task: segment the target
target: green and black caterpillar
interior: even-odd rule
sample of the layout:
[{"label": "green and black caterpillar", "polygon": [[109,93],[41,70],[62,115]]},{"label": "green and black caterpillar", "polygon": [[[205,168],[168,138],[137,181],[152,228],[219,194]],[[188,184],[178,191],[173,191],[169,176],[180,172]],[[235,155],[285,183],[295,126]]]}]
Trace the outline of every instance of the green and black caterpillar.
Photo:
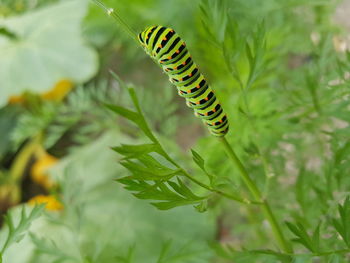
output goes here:
[{"label": "green and black caterpillar", "polygon": [[185,98],[188,106],[194,110],[196,116],[200,118],[207,125],[210,132],[214,135],[219,137],[223,136],[228,132],[229,126],[227,117],[217,98],[205,79],[194,62],[187,48],[185,43],[173,29],[160,26],[152,26],[147,28],[138,35],[138,39],[145,50],[162,68],[169,77],[169,79],[177,88],[180,96]]}]

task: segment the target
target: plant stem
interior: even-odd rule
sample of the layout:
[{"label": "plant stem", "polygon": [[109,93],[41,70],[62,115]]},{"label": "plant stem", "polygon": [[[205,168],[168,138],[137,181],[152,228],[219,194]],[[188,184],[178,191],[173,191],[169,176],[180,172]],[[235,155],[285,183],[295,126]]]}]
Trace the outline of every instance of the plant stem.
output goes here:
[{"label": "plant stem", "polygon": [[28,162],[32,155],[40,145],[42,135],[40,133],[39,135],[30,140],[21,150],[17,155],[10,169],[10,176],[12,181],[16,183],[21,179]]},{"label": "plant stem", "polygon": [[[340,254],[349,253],[350,251],[350,249],[338,249],[340,250],[327,251],[323,252],[311,253],[290,253],[274,252],[275,255],[288,256],[300,257],[304,256],[309,257],[321,257],[328,256],[334,254]],[[254,252],[257,252],[263,254],[265,254],[262,252],[264,251],[258,250]]]},{"label": "plant stem", "polygon": [[115,19],[123,28],[138,44],[137,35],[133,29],[117,14],[113,8],[109,8],[103,4],[103,3],[98,0],[92,0],[94,3],[104,10],[107,14]]},{"label": "plant stem", "polygon": [[235,153],[231,146],[223,136],[219,140],[221,141],[225,149],[227,154],[233,162],[236,165],[240,172],[241,177],[247,187],[253,196],[257,201],[262,203],[262,209],[264,213],[266,218],[269,222],[271,226],[274,235],[281,248],[287,253],[292,253],[293,251],[291,246],[286,240],[282,231],[275,217],[267,200],[263,199],[261,194],[254,181],[250,177],[247,172],[244,166]]},{"label": "plant stem", "polygon": [[322,116],[322,110],[320,106],[318,95],[316,89],[310,89],[310,93],[311,95],[312,101],[314,108],[320,117],[321,114]]},{"label": "plant stem", "polygon": [[263,203],[259,202],[253,201],[243,198],[229,194],[213,188],[201,182],[194,178],[184,170],[182,168],[181,171],[185,177],[186,177],[193,182],[202,187],[212,192],[214,192],[225,197],[229,199],[234,200],[238,202],[246,204],[251,204],[260,205]]}]

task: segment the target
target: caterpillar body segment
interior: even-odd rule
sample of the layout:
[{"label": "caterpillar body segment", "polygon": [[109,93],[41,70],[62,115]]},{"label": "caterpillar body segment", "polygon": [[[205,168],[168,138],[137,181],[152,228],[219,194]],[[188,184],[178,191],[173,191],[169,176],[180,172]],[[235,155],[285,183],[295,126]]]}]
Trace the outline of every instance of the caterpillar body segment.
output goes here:
[{"label": "caterpillar body segment", "polygon": [[177,88],[180,96],[185,98],[187,106],[193,109],[195,116],[201,119],[207,126],[210,132],[215,136],[222,137],[228,132],[229,126],[227,117],[214,93],[201,73],[192,58],[187,48],[185,43],[173,29],[160,26],[152,26],[147,28],[138,35],[138,39],[147,54],[153,58],[162,68],[164,72],[168,75],[170,82],[174,84]]}]

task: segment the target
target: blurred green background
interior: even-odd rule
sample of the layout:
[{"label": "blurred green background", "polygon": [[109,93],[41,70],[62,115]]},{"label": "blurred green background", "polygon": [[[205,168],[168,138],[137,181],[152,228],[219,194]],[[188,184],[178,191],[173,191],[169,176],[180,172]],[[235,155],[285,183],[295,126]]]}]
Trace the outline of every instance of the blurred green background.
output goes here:
[{"label": "blurred green background", "polygon": [[[207,212],[199,213],[192,206],[178,207],[168,211],[159,211],[144,200],[136,199],[114,180],[129,174],[117,161],[121,158],[109,148],[123,143],[136,144],[145,141],[139,130],[106,109],[104,103],[131,106],[130,100],[109,71],[115,72],[122,80],[135,88],[147,120],[172,157],[196,175],[200,171],[191,161],[189,149],[193,148],[204,156],[208,170],[216,176],[225,189],[235,192],[241,185],[237,173],[226,159],[221,147],[187,107],[159,68],[115,21],[94,4],[85,0],[1,0],[0,8],[0,213],[12,213],[15,223],[21,219],[20,210],[23,205],[28,209],[35,200],[50,202],[44,214],[34,221],[23,239],[4,250],[3,263],[78,262],[280,262],[268,255],[245,253],[245,249],[276,248],[262,216],[255,208],[247,208],[217,197],[206,204]],[[230,131],[227,137],[245,162],[252,176],[275,207],[277,215],[282,221],[303,219],[307,227],[314,228],[320,218],[325,221],[322,230],[328,230],[328,215],[334,214],[338,204],[349,192],[350,180],[346,176],[350,170],[349,160],[349,68],[350,64],[348,15],[350,11],[350,1],[316,0],[193,0],[105,0],[104,4],[112,8],[137,32],[152,24],[173,27],[185,41],[196,62],[215,90],[229,117]],[[347,262],[344,255],[313,260],[311,256],[297,256],[294,262]],[[339,241],[335,230],[324,237],[324,247],[330,248]],[[2,219],[1,243],[5,242],[8,230]],[[251,55],[256,63],[252,69]],[[227,244],[233,249],[224,251]]]}]

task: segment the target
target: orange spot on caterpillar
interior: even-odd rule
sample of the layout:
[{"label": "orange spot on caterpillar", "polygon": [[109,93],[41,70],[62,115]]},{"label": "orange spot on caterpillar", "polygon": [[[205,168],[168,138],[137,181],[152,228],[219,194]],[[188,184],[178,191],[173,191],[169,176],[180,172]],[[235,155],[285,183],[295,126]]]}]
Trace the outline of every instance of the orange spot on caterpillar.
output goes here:
[{"label": "orange spot on caterpillar", "polygon": [[208,112],[207,113],[206,111],[205,116],[208,116]]},{"label": "orange spot on caterpillar", "polygon": [[162,45],[160,44],[157,46],[160,48],[162,48]]},{"label": "orange spot on caterpillar", "polygon": [[165,41],[168,39],[165,37],[162,39]]},{"label": "orange spot on caterpillar", "polygon": [[171,57],[170,55],[168,58],[169,60],[173,58]]},{"label": "orange spot on caterpillar", "polygon": [[218,122],[222,123],[224,121],[222,119]]},{"label": "orange spot on caterpillar", "polygon": [[186,62],[183,62],[182,65],[186,65]]},{"label": "orange spot on caterpillar", "polygon": [[214,114],[216,111],[215,107],[213,110]]},{"label": "orange spot on caterpillar", "polygon": [[173,69],[176,70],[177,70],[177,69],[176,65]]},{"label": "orange spot on caterpillar", "polygon": [[192,91],[190,90],[185,91],[188,93],[189,93]]},{"label": "orange spot on caterpillar", "polygon": [[187,76],[191,77],[192,75],[192,73],[191,73]]},{"label": "orange spot on caterpillar", "polygon": [[178,54],[181,52],[178,50],[175,52]]},{"label": "orange spot on caterpillar", "polygon": [[196,88],[199,89],[200,87],[200,85],[197,85]]},{"label": "orange spot on caterpillar", "polygon": [[206,97],[205,100],[208,101],[208,97]]},{"label": "orange spot on caterpillar", "polygon": [[200,104],[200,101],[197,101],[196,104]]}]

